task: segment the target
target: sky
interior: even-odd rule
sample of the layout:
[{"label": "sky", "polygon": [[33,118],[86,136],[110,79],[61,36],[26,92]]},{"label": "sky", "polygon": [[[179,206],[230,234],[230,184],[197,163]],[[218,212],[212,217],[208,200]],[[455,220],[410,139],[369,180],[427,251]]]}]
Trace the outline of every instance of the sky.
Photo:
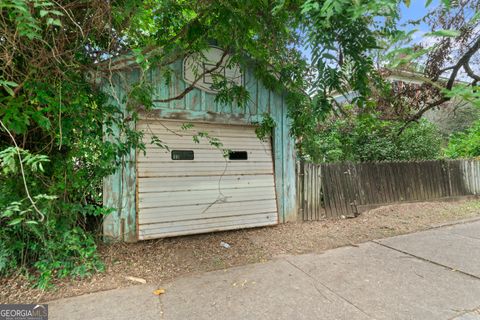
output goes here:
[{"label": "sky", "polygon": [[417,29],[418,31],[413,37],[413,42],[415,43],[424,40],[423,35],[430,31],[427,25],[423,21],[418,25],[413,26],[411,25],[407,25],[409,20],[417,20],[422,18],[431,10],[440,5],[440,1],[436,0],[432,1],[430,5],[426,8],[425,6],[426,2],[425,0],[412,0],[408,8],[403,2],[400,6],[400,13],[401,17],[399,23],[400,29],[409,31],[413,29]]},{"label": "sky", "polygon": [[[407,24],[409,20],[417,20],[423,17],[431,10],[436,7],[440,5],[440,0],[433,0],[427,9],[425,6],[427,0],[411,0],[411,4],[407,7],[403,2],[400,6],[400,18],[399,25]],[[421,25],[413,26],[410,25],[399,28],[407,30],[418,29],[417,36],[413,38],[413,42],[418,42],[423,40],[423,35],[429,31],[428,26],[424,23],[419,24]],[[309,48],[300,48],[303,54],[309,61],[311,57],[311,52]]]},{"label": "sky", "polygon": [[[406,23],[409,20],[414,20],[419,19],[423,17],[430,11],[441,5],[441,0],[435,0],[430,4],[428,8],[425,8],[425,4],[426,0],[411,0],[411,3],[409,7],[406,7],[404,3],[400,7],[401,15],[400,24]],[[427,45],[429,44],[429,41],[436,41],[435,37],[424,37],[425,33],[431,32],[425,22],[417,26],[410,26],[404,29],[407,30],[416,29],[420,30],[413,37],[413,43],[421,42]],[[464,70],[460,70],[460,79],[462,76]],[[472,15],[475,13],[469,9],[469,14]],[[473,69],[479,67],[472,64]],[[477,0],[470,0],[473,1],[479,1]]]},{"label": "sky", "polygon": [[[405,23],[409,20],[414,20],[419,19],[425,16],[429,10],[434,8],[439,5],[439,1],[432,1],[428,8],[425,8],[426,1],[422,0],[412,0],[408,8],[403,2],[400,7],[401,15],[400,23]],[[427,31],[427,27],[424,23],[417,27],[423,31]]]},{"label": "sky", "polygon": [[438,1],[433,1],[426,9],[425,4],[425,0],[413,0],[408,7],[403,2],[400,6],[400,19],[398,25],[400,29],[408,31],[415,29],[419,30],[412,36],[412,42],[415,43],[421,42],[424,40],[423,35],[429,31],[427,26],[423,21],[418,25],[414,25],[408,24],[409,21],[414,20],[418,20],[422,18],[433,8],[438,5]]}]

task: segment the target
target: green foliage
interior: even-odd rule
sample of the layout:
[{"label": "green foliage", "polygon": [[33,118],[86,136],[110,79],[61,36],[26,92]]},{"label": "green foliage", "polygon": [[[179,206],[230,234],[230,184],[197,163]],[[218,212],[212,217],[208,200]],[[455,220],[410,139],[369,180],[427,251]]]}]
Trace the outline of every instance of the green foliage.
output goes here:
[{"label": "green foliage", "polygon": [[18,173],[19,165],[16,164],[22,159],[22,163],[28,167],[34,172],[44,172],[43,163],[50,161],[45,155],[33,155],[27,151],[21,149],[17,147],[9,147],[0,152],[0,167],[2,168],[3,174]]},{"label": "green foliage", "polygon": [[[102,207],[101,185],[103,177],[115,171],[121,159],[139,139],[137,134],[129,132],[126,125],[118,120],[118,109],[108,103],[100,93],[92,91],[91,85],[76,76],[71,77],[76,81],[53,86],[46,81],[28,81],[23,84],[23,94],[15,96],[9,95],[0,98],[3,107],[0,111],[0,119],[18,143],[22,142],[29,150],[8,146],[13,142],[7,131],[3,130],[0,145],[0,227],[0,274],[7,274],[15,270],[25,270],[35,277],[39,287],[46,288],[53,277],[84,276],[103,269],[96,252],[96,246],[93,235],[87,232],[86,223],[109,212]],[[126,133],[127,139],[123,141],[103,141],[102,136],[102,126]],[[31,195],[33,202],[29,200],[27,190]],[[22,175],[26,181],[24,186]]]},{"label": "green foliage", "polygon": [[480,157],[480,121],[476,121],[471,127],[466,130],[462,132],[454,133],[450,138],[448,145],[444,151],[446,156],[450,158],[465,158]]},{"label": "green foliage", "polygon": [[28,0],[6,0],[0,2],[0,28],[2,35],[0,42],[0,160],[0,276],[21,272],[29,274],[39,287],[46,288],[53,278],[71,276],[82,277],[104,268],[96,252],[96,239],[99,223],[111,210],[102,206],[102,179],[116,171],[119,165],[134,147],[142,148],[141,135],[133,130],[132,121],[126,120],[118,105],[124,103],[131,108],[148,104],[149,87],[134,88],[119,97],[105,95],[95,85],[92,75],[112,84],[116,81],[113,75],[95,75],[98,61],[119,52],[124,44],[118,37],[125,28],[138,1],[116,1],[113,5],[100,0],[83,3],[68,1]]},{"label": "green foliage", "polygon": [[434,125],[424,120],[410,125],[400,135],[399,133],[402,123],[381,120],[370,114],[365,114],[360,116],[347,119],[335,120],[327,120],[313,139],[305,139],[302,143],[303,150],[307,158],[317,162],[326,162],[349,161],[357,162],[380,161],[409,160],[434,159],[440,157],[441,145],[441,139]]},{"label": "green foliage", "polygon": [[[445,106],[444,102],[451,100],[463,101],[475,106],[480,106],[480,96],[478,92],[478,70],[474,67],[478,64],[475,60],[480,50],[480,2],[476,1],[440,1],[435,7],[431,6],[425,16],[409,21],[384,39],[383,46],[378,55],[378,64],[383,67],[406,71],[411,79],[422,82],[419,94],[408,97],[407,105],[418,113],[410,117],[417,120],[426,111],[441,106]],[[422,32],[415,28],[422,24]],[[425,6],[427,8],[432,1],[428,0]]]},{"label": "green foliage", "polygon": [[103,271],[104,267],[96,252],[97,247],[93,237],[77,226],[73,228],[65,230],[45,241],[45,245],[48,250],[48,255],[39,255],[34,265],[40,275],[37,284],[38,288],[47,288],[50,284],[51,280],[56,277],[63,278],[69,276],[80,277],[84,277],[92,274],[92,272]]},{"label": "green foliage", "polygon": [[391,34],[394,30],[395,22],[398,17],[397,8],[398,2],[386,0],[360,2],[356,1],[342,0],[340,1],[305,1],[302,7],[302,12],[307,22],[304,26],[310,46],[311,44],[313,65],[317,68],[318,76],[313,82],[316,95],[313,108],[320,118],[333,109],[334,103],[331,98],[331,92],[345,94],[354,91],[359,95],[353,100],[355,104],[362,108],[367,106],[373,87],[383,85],[369,54],[380,47],[379,39]]},{"label": "green foliage", "polygon": [[264,141],[267,137],[271,136],[272,132],[276,125],[275,120],[267,113],[265,113],[261,122],[260,122],[255,130],[257,136],[260,140]]},{"label": "green foliage", "polygon": [[[86,223],[109,212],[102,207],[101,183],[103,177],[114,172],[122,156],[129,151],[134,138],[129,142],[111,142],[102,140],[102,125],[106,124],[120,129],[124,125],[115,118],[116,109],[103,101],[100,94],[92,95],[88,85],[75,86],[75,90],[83,90],[80,94],[67,84],[62,88],[48,88],[37,82],[34,95],[30,95],[30,102],[35,108],[23,104],[22,108],[26,112],[11,116],[17,111],[10,108],[0,110],[0,118],[16,137],[23,136],[29,150],[8,146],[9,138],[6,134],[0,145],[3,149],[0,153],[0,252],[0,274],[7,274],[13,270],[26,270],[37,278],[37,285],[43,288],[47,287],[53,277],[78,276],[82,277],[102,269],[101,262],[96,254],[96,246],[93,235],[86,232]],[[24,100],[24,95],[12,100],[10,95],[7,99],[7,107],[16,105],[17,100]],[[61,106],[55,96],[54,89],[63,91]],[[53,117],[45,109],[57,110]],[[27,189],[32,197],[33,203],[28,198]],[[27,185],[26,190],[22,177],[24,175]],[[51,145],[49,149],[45,149],[46,142]],[[23,168],[19,165],[21,156]],[[62,116],[57,115],[61,108]],[[25,87],[30,88],[29,82]]]},{"label": "green foliage", "polygon": [[457,98],[461,100],[465,101],[475,107],[480,108],[480,86],[470,86],[463,84],[454,85],[451,90],[444,90],[445,96],[451,98]]},{"label": "green foliage", "polygon": [[[77,215],[63,213],[56,211],[54,201],[59,199],[55,196],[40,193],[44,186],[37,183],[46,178],[44,167],[51,165],[46,157],[41,155],[33,155],[27,151],[10,147],[0,152],[0,166],[2,170],[0,176],[0,223],[2,227],[0,231],[0,274],[4,274],[12,270],[33,264],[36,270],[34,274],[38,275],[37,285],[41,288],[46,288],[53,277],[64,277],[68,275],[83,276],[87,275],[94,270],[101,270],[102,266],[95,253],[96,247],[92,237],[79,227],[71,227],[76,225]],[[29,190],[36,193],[31,202],[26,198],[24,186],[21,182],[20,175],[25,175]],[[21,154],[23,169],[19,166]]]}]

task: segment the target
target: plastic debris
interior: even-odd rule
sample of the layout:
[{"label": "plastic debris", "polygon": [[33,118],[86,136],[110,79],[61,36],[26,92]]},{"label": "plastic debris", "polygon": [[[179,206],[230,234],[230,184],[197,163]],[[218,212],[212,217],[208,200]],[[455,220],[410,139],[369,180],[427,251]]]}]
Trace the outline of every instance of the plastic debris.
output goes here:
[{"label": "plastic debris", "polygon": [[158,295],[164,294],[166,291],[164,288],[160,288],[158,289],[153,291],[153,294]]},{"label": "plastic debris", "polygon": [[221,243],[220,241],[220,245],[225,248],[227,249],[231,248],[231,245],[227,243],[222,241]]},{"label": "plastic debris", "polygon": [[148,283],[147,282],[146,280],[141,278],[129,276],[127,276],[124,278],[131,281],[138,282],[144,284]]}]

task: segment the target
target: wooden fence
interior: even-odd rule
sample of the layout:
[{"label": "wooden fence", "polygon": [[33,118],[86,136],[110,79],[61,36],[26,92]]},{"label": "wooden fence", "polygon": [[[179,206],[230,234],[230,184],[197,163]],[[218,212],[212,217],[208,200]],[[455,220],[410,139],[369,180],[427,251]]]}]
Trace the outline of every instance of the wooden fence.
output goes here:
[{"label": "wooden fence", "polygon": [[303,162],[297,163],[297,199],[299,206],[299,214],[303,220],[317,220],[325,218],[346,217],[352,217],[368,209],[392,203],[423,201],[480,194],[480,160],[433,160],[432,161],[410,162],[387,162],[354,164],[350,163],[318,164]]}]

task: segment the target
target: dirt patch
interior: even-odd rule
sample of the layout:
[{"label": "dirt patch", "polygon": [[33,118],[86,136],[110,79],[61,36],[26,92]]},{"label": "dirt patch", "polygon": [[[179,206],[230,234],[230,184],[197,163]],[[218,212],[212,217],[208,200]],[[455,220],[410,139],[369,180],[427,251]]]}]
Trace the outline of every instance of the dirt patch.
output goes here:
[{"label": "dirt patch", "polygon": [[[322,251],[341,246],[352,245],[374,239],[428,229],[443,223],[469,218],[480,217],[480,201],[475,200],[455,202],[428,202],[385,206],[365,213],[354,219],[317,221],[313,222],[283,224],[273,227],[250,229],[139,242],[134,244],[119,243],[112,245],[103,245],[98,249],[106,264],[106,271],[85,279],[65,279],[57,281],[55,289],[47,291],[33,289],[30,283],[22,277],[16,277],[0,280],[0,303],[31,303],[50,300],[121,287],[135,285],[124,277],[129,276],[143,278],[149,283],[159,285],[183,274],[222,269],[234,266],[266,261],[276,256],[284,254],[298,254]],[[228,249],[220,245],[221,240],[231,245]]]}]

